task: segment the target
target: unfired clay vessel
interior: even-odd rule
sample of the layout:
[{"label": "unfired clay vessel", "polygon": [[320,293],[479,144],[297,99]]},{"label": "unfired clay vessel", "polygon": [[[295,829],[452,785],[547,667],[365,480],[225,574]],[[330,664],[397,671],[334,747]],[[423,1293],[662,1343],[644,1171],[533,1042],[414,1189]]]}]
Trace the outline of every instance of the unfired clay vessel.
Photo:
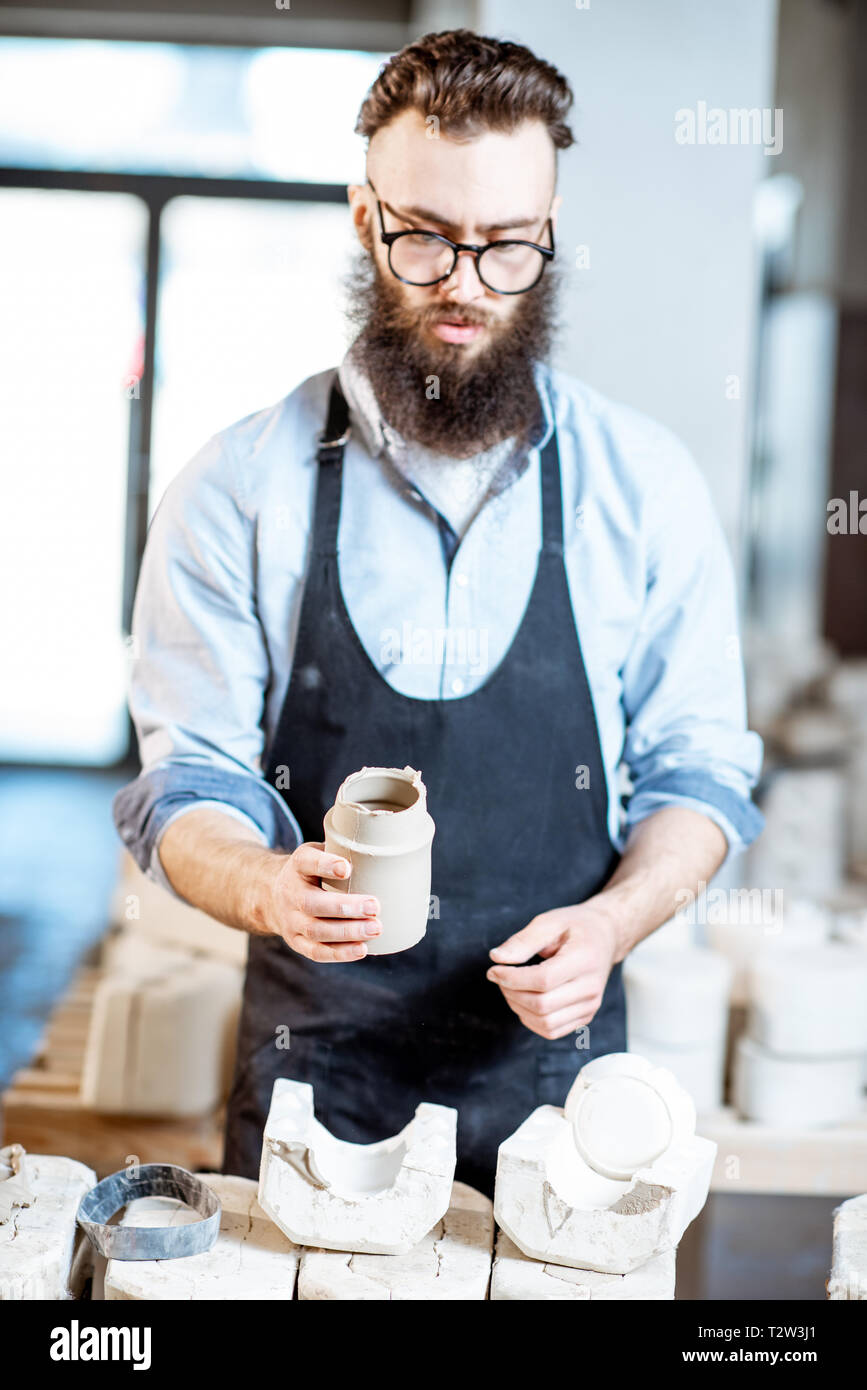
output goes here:
[{"label": "unfired clay vessel", "polygon": [[375,896],[380,904],[381,935],[368,942],[368,954],[391,954],[416,945],[425,934],[429,912],[431,877],[431,846],[435,828],[426,806],[426,790],[419,772],[408,766],[401,769],[366,766],[343,781],[333,807],[325,814],[324,833],[326,852],[348,859],[352,867],[350,880],[322,878],[323,889]]}]

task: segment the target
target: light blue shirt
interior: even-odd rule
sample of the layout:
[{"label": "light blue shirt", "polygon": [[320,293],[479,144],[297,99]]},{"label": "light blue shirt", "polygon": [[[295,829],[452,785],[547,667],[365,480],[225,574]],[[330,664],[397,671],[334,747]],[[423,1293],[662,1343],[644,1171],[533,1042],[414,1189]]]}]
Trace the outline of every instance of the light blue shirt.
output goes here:
[{"label": "light blue shirt", "polygon": [[[530,596],[541,540],[540,449],[556,423],[561,464],[565,561],[570,595],[595,711],[607,783],[610,838],[621,849],[631,826],[666,805],[688,806],[715,821],[735,851],[755,839],[763,820],[749,798],[761,767],[762,741],[747,728],[734,579],[730,557],[702,475],[683,445],[666,429],[559,372],[536,369],[546,428],[520,475],[484,503],[461,539],[443,545],[444,521],[377,447],[367,422],[355,419],[345,456],[339,538],[339,576],[349,615],[367,654],[393,689],[417,698],[459,699],[481,686],[509,649]],[[157,850],[167,825],[190,809],[213,803],[251,826],[273,848],[293,849],[302,835],[278,790],[264,781],[261,767],[288,688],[304,585],[316,482],[316,439],[324,427],[331,371],[307,379],[284,399],[215,435],[171,483],[151,523],[134,609],[130,701],[144,770],[115,799],[115,819],[121,836],[141,867],[168,888]],[[503,759],[509,759],[509,729],[503,729]],[[291,794],[291,745],[285,773]]]}]

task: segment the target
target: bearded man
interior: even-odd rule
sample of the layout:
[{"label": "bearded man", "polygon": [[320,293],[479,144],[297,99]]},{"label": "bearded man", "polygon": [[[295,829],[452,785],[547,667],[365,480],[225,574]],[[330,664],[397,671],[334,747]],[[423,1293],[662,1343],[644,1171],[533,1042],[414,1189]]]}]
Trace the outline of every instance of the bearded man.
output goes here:
[{"label": "bearded man", "polygon": [[[357,334],[341,366],[308,379],[279,403],[217,434],[171,485],[152,522],[133,623],[139,652],[131,697],[144,771],[116,799],[117,827],[142,867],[179,896],[251,937],[224,1170],[255,1178],[272,1086],[281,1075],[313,1084],[317,1116],[338,1138],[367,1144],[397,1133],[423,1100],[458,1108],[458,1178],[491,1193],[498,1146],[539,1103],[559,1104],[585,1061],[627,1048],[622,959],[761,826],[750,798],[762,745],[746,728],[732,567],[699,470],[681,444],[661,427],[552,368],[557,153],[571,145],[569,84],[555,68],[521,46],[454,30],[421,38],[388,61],[364,101],[356,128],[367,141],[366,181],[347,190],[362,261],[350,283]],[[321,887],[349,877],[349,862],[324,851],[323,817],[344,778],[366,765],[420,769],[435,822],[431,918],[422,941],[399,954],[370,954],[367,945],[381,933],[377,900]]]}]

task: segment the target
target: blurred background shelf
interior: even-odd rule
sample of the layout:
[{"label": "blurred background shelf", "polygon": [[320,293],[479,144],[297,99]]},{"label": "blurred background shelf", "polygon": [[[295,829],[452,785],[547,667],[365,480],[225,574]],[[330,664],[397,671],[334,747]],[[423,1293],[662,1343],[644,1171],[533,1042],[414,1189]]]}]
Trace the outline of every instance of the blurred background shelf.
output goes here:
[{"label": "blurred background shelf", "polygon": [[78,972],[70,989],[53,1014],[32,1063],[18,1070],[0,1100],[4,1143],[20,1143],[31,1153],[63,1154],[91,1166],[101,1177],[124,1166],[134,1155],[139,1161],[173,1163],[192,1170],[218,1171],[222,1166],[223,1108],[208,1116],[167,1119],[101,1114],[82,1104],[79,1091],[93,996],[102,972],[99,967],[86,967]]},{"label": "blurred background shelf", "polygon": [[867,1109],[866,1105],[861,1116],[852,1122],[822,1129],[802,1130],[782,1130],[742,1119],[729,1106],[699,1118],[698,1132],[719,1145],[711,1190],[729,1193],[770,1193],[818,1196],[860,1193],[867,1185]]}]

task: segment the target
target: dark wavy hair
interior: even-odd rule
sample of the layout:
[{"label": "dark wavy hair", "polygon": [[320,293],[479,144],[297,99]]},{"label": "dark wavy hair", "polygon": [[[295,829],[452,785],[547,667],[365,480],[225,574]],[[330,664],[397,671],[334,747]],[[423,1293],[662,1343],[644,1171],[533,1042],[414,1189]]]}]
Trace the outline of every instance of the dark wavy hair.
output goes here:
[{"label": "dark wavy hair", "polygon": [[355,131],[368,139],[406,109],[416,109],[426,118],[436,116],[443,134],[452,139],[471,139],[486,128],[509,132],[527,118],[543,121],[557,150],[567,149],[575,140],[565,120],[574,97],[566,78],[553,66],[522,45],[479,35],[465,28],[426,35],[402,49],[385,63],[361,105]]}]

